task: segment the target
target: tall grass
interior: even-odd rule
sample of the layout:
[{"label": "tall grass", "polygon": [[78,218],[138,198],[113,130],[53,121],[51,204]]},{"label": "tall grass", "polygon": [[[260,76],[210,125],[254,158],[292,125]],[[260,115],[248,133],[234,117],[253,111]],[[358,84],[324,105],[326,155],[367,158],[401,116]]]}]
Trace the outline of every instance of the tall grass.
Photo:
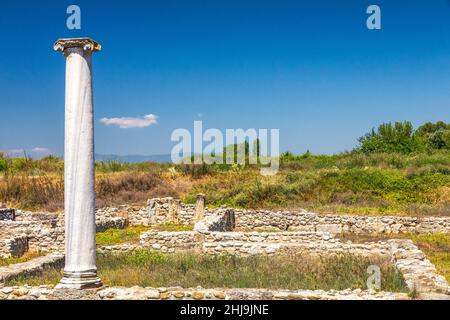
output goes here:
[{"label": "tall grass", "polygon": [[[259,167],[218,165],[182,165],[160,164],[148,162],[134,164],[114,162],[96,162],[97,178],[96,187],[98,206],[114,205],[127,203],[143,204],[148,198],[166,196],[182,197],[187,202],[194,202],[197,193],[205,193],[210,207],[225,204],[236,207],[281,209],[305,207],[312,210],[351,213],[428,215],[450,215],[450,153],[440,152],[403,155],[392,153],[380,153],[368,154],[349,152],[331,156],[306,154],[298,156],[284,154],[281,158],[281,167],[279,173],[271,178],[260,175]],[[27,159],[7,159],[0,156],[0,200],[25,209],[41,208],[53,211],[63,208],[63,160],[53,157],[35,161]]]},{"label": "tall grass", "polygon": [[[99,254],[98,259],[99,274],[106,285],[119,286],[168,287],[172,286],[193,287],[200,286],[208,288],[221,287],[227,288],[318,289],[328,290],[332,289],[341,290],[346,289],[367,288],[366,281],[368,277],[367,271],[368,265],[375,264],[380,265],[382,278],[382,290],[398,292],[407,291],[402,275],[387,261],[381,260],[376,261],[346,254],[323,257],[315,257],[303,254],[291,255],[238,257],[226,255],[202,255],[189,252],[173,254],[166,254],[145,250],[140,250],[127,254]],[[22,278],[14,281],[9,284],[56,284],[59,279],[58,274],[54,271],[47,271],[38,277],[30,278]]]},{"label": "tall grass", "polygon": [[367,235],[343,234],[338,236],[343,240],[349,240],[360,243],[369,241],[370,242],[392,238],[401,238],[412,239],[417,246],[424,252],[427,257],[436,267],[438,272],[445,277],[450,283],[450,234],[394,234],[396,235],[388,234],[375,234]]}]

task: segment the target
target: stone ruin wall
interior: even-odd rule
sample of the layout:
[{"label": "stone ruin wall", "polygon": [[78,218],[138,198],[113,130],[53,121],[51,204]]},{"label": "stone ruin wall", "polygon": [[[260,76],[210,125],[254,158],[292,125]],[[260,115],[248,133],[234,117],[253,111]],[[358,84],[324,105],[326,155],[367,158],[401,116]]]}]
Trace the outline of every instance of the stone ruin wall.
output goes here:
[{"label": "stone ruin wall", "polygon": [[130,225],[141,225],[145,226],[160,225],[169,223],[189,225],[194,223],[195,205],[187,204],[182,203],[179,199],[175,199],[170,197],[162,198],[149,199],[146,206],[136,210],[132,210],[128,209],[128,217]]},{"label": "stone ruin wall", "polygon": [[[64,222],[64,214],[37,212],[29,212],[16,210],[16,214],[14,219],[0,220],[0,257],[4,258],[21,256],[27,251],[51,252],[64,250],[64,239],[65,235]],[[119,217],[105,217],[100,214],[96,219],[97,231],[100,232],[111,228],[122,229],[126,227],[128,223],[126,219]]]},{"label": "stone ruin wall", "polygon": [[228,254],[246,256],[251,255],[296,254],[304,252],[315,255],[325,255],[346,253],[374,259],[380,259],[391,261],[398,270],[403,274],[406,284],[411,291],[416,290],[422,292],[437,292],[448,295],[449,285],[443,276],[439,275],[433,264],[426,258],[424,254],[410,239],[397,239],[359,244],[348,242],[342,242],[327,233],[305,232],[213,232],[202,234],[194,231],[176,232],[169,232],[149,231],[141,235],[140,243],[135,245],[126,244],[114,246],[106,246],[98,249],[103,252],[127,252],[144,248],[169,253],[187,250],[208,254]]},{"label": "stone ruin wall", "polygon": [[[382,233],[390,234],[407,233],[450,233],[450,217],[380,217],[352,216],[310,213],[305,211],[291,212],[293,211],[277,212],[262,210],[246,210],[223,208],[212,210],[204,206],[201,221],[195,221],[198,217],[198,206],[191,204],[185,204],[178,200],[169,197],[150,199],[145,207],[139,208],[124,206],[117,208],[105,208],[97,210],[96,217],[97,231],[101,232],[111,228],[122,229],[129,225],[141,225],[148,226],[172,223],[187,225],[195,225],[195,231],[202,233],[218,231],[285,231],[323,232],[332,234],[347,233],[361,234]],[[45,252],[60,251],[64,250],[64,218],[62,214],[31,212],[1,208],[0,213],[3,213],[0,220],[0,257],[21,256],[26,249]],[[295,237],[292,232],[288,235]]]},{"label": "stone ruin wall", "polygon": [[28,243],[28,237],[25,235],[15,235],[17,236],[6,237],[0,240],[0,258],[8,258],[12,256],[19,257],[29,250]]},{"label": "stone ruin wall", "polygon": [[0,221],[5,220],[14,220],[15,218],[15,211],[14,209],[6,208],[2,208],[0,205]]},{"label": "stone ruin wall", "polygon": [[[213,210],[205,207],[203,217],[216,216],[225,210],[234,210],[235,227],[239,230],[301,231],[310,232],[329,232],[333,234],[345,233],[362,234],[383,233],[387,234],[410,233],[424,234],[431,233],[450,233],[450,217],[428,217],[374,216],[320,214],[303,211],[287,211],[247,210],[223,208]],[[112,208],[104,211],[112,210],[123,212],[128,218],[130,225],[139,225],[150,226],[171,223],[187,225],[193,225],[197,222],[195,218],[196,205],[192,204],[184,204],[180,200],[171,198],[157,198],[148,200],[147,206],[137,209],[125,207],[120,210]]]},{"label": "stone ruin wall", "polygon": [[148,226],[168,224],[195,225],[194,224],[203,217],[217,215],[220,209],[214,210],[202,205],[205,203],[201,202],[201,206],[194,204],[184,204],[181,200],[170,197],[166,197],[164,198],[159,198],[149,199],[146,206],[137,209],[125,206],[120,209],[111,208],[105,210],[108,211],[113,210],[121,213],[128,218],[130,225],[139,225]]},{"label": "stone ruin wall", "polygon": [[192,250],[204,253],[213,254],[226,253],[236,255],[271,254],[295,251],[306,251],[310,253],[341,253],[350,252],[368,257],[381,257],[390,258],[389,247],[385,242],[376,242],[369,244],[353,244],[343,243],[336,239],[330,234],[326,233],[308,232],[211,232],[203,234],[194,231],[174,232],[149,231],[142,234],[139,245],[130,245],[106,246],[101,248],[101,250],[108,251],[128,251],[143,248],[147,248],[164,252],[174,252],[186,250]]},{"label": "stone ruin wall", "polygon": [[130,288],[122,287],[104,287],[97,290],[70,290],[56,289],[49,286],[29,287],[31,286],[22,286],[20,287],[5,287],[0,290],[0,300],[15,300],[19,299],[36,300],[146,300],[195,300],[199,301],[206,300],[409,300],[407,293],[378,292],[374,290],[349,289],[345,290],[302,290],[270,289],[256,289],[234,288],[210,289],[198,287],[194,288],[171,287],[167,288],[140,287],[136,286]]},{"label": "stone ruin wall", "polygon": [[236,224],[236,228],[244,230],[274,230],[317,232],[329,232],[333,234],[347,233],[360,234],[385,233],[387,234],[410,233],[424,234],[433,233],[446,233],[450,232],[450,217],[426,217],[376,216],[361,216],[322,214],[310,213],[305,211],[295,212],[286,211],[284,212],[274,212],[262,210],[253,211],[249,210],[235,210]]},{"label": "stone ruin wall", "polygon": [[[391,259],[404,276],[409,287],[413,289],[420,285],[422,291],[434,291],[445,292],[449,287],[444,278],[437,274],[436,269],[410,240],[392,240],[359,244],[342,242],[332,236],[337,233],[400,233],[404,232],[421,233],[450,232],[450,218],[446,217],[374,217],[323,215],[305,212],[279,212],[240,210],[223,208],[215,210],[204,208],[202,218],[198,222],[198,207],[184,204],[171,198],[151,199],[146,207],[137,209],[126,206],[118,208],[105,208],[97,211],[96,221],[98,232],[111,228],[123,228],[129,224],[136,225],[150,225],[170,223],[195,224],[194,231],[174,232],[149,231],[142,234],[139,244],[126,244],[99,248],[100,251],[123,252],[141,248],[147,248],[164,252],[175,252],[181,250],[192,250],[209,254],[217,254],[224,253],[242,255],[287,253],[292,254],[301,251],[320,254],[329,254],[346,252],[358,255]],[[0,257],[19,256],[29,249],[47,252],[61,252],[64,247],[64,220],[62,214],[34,213],[17,210],[14,219],[0,221]],[[21,270],[11,270],[3,270],[4,275],[14,275]],[[57,256],[55,261],[61,262],[61,257]],[[231,232],[236,227],[237,232]]]},{"label": "stone ruin wall", "polygon": [[[16,256],[20,256],[27,250],[44,252],[48,252],[62,250],[64,247],[64,228],[58,221],[52,220],[45,221],[0,221],[0,255],[3,257]],[[21,248],[27,248],[23,251]],[[10,244],[15,243],[15,245]]]}]

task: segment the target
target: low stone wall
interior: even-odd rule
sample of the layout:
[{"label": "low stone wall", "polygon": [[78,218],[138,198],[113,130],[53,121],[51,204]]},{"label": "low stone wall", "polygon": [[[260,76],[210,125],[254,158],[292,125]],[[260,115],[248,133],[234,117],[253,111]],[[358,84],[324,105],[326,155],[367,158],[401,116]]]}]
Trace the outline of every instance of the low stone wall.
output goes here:
[{"label": "low stone wall", "polygon": [[286,211],[282,212],[239,210],[235,210],[236,224],[236,228],[251,230],[258,229],[270,229],[279,230],[319,232],[342,233],[368,234],[373,233],[416,233],[420,234],[435,233],[446,233],[450,232],[450,217],[404,217],[390,216],[382,217],[339,215],[329,215],[310,213],[305,211],[295,212]]},{"label": "low stone wall", "polygon": [[[345,253],[372,258],[391,260],[403,276],[409,289],[419,293],[442,294],[442,298],[450,298],[449,286],[445,278],[438,274],[435,268],[411,240],[397,239],[359,244],[354,244],[350,242],[343,243],[328,233],[286,232],[252,232],[248,233],[236,232],[213,232],[202,234],[193,231],[179,232],[164,232],[153,231],[142,234],[140,244],[124,244],[117,246],[102,247],[98,251],[109,252],[126,252],[146,248],[166,252],[176,252],[182,250],[192,250],[207,254],[231,254],[235,255],[272,254],[296,254],[306,252],[310,254],[327,255]],[[25,263],[0,268],[0,279],[6,280],[23,275],[33,274],[42,270],[47,267],[61,268],[63,259],[61,254],[54,254],[46,257],[41,257]]]},{"label": "low stone wall", "polygon": [[4,267],[0,267],[0,284],[11,280],[16,278],[20,276],[32,276],[37,274],[47,269],[61,269],[64,264],[64,255],[59,253],[53,253],[46,256],[39,257],[27,262],[16,264],[11,265]]},{"label": "low stone wall", "polygon": [[[5,257],[18,254],[26,246],[30,250],[44,252],[64,251],[64,245],[65,232],[64,221],[64,215],[60,214],[46,213],[37,213],[21,211],[17,210],[16,221],[6,220],[0,222],[0,255]],[[121,217],[108,217],[100,216],[96,218],[97,231],[101,232],[111,228],[118,229],[124,229],[128,224],[128,219]]]},{"label": "low stone wall", "polygon": [[297,252],[304,251],[319,254],[342,253],[349,253],[371,257],[390,257],[390,246],[385,242],[376,242],[368,244],[364,244],[342,243],[327,233],[289,232],[252,232],[248,233],[240,232],[210,232],[206,234],[198,233],[194,231],[178,232],[165,232],[152,231],[141,234],[139,246],[134,245],[130,246],[126,245],[110,246],[102,247],[101,250],[108,251],[120,251],[120,252],[142,248],[149,248],[164,252],[175,252],[185,250],[192,250],[204,253],[213,254],[219,254],[224,253],[236,255],[271,254],[293,251]]},{"label": "low stone wall", "polygon": [[196,206],[182,203],[179,199],[175,199],[171,197],[167,197],[165,198],[156,198],[148,200],[147,204],[148,205],[138,210],[129,210],[128,215],[129,221],[131,225],[138,225],[149,226],[170,223],[185,224],[183,225],[193,224],[194,220],[195,207]]},{"label": "low stone wall", "polygon": [[226,209],[222,210],[219,210],[214,213],[209,215],[205,217],[199,221],[194,225],[194,231],[202,233],[207,233],[216,231],[217,232],[223,232],[232,231],[235,227],[235,222],[234,211],[230,209]]},{"label": "low stone wall", "polygon": [[0,258],[19,257],[23,255],[27,250],[28,252],[28,237],[25,235],[16,235],[6,239],[0,240]]},{"label": "low stone wall", "polygon": [[6,208],[0,208],[0,220],[15,220],[15,211],[14,209]]},{"label": "low stone wall", "polygon": [[[238,230],[263,230],[286,231],[327,232],[335,234],[342,233],[367,234],[376,233],[396,234],[401,233],[412,233],[425,234],[450,232],[450,217],[413,217],[391,216],[369,216],[320,214],[303,211],[280,211],[276,212],[265,210],[246,210],[227,208],[212,210],[205,208],[203,219],[213,216],[221,215],[225,211],[234,212],[235,225]],[[145,207],[137,208],[122,206],[122,208],[107,208],[97,211],[97,216],[113,217],[121,214],[128,218],[130,225],[141,225],[148,226],[174,223],[187,225],[195,224],[195,205],[185,204],[178,199],[169,198],[160,198],[150,199]],[[204,221],[211,224],[215,218]]]},{"label": "low stone wall", "polygon": [[142,234],[139,245],[124,245],[104,247],[99,250],[110,252],[125,252],[145,248],[166,252],[176,252],[182,250],[192,250],[203,253],[212,254],[252,255],[257,254],[269,255],[282,253],[293,254],[304,252],[311,254],[325,255],[345,253],[371,258],[386,259],[392,261],[397,269],[402,273],[409,289],[421,293],[438,293],[445,294],[447,298],[450,298],[449,286],[445,278],[437,273],[436,269],[423,253],[411,240],[399,239],[358,244],[350,242],[343,243],[328,233],[306,232],[213,232],[202,234],[193,231],[183,232],[162,232],[152,231]]},{"label": "low stone wall", "polygon": [[181,250],[189,250],[200,249],[202,242],[202,238],[200,234],[193,231],[169,232],[150,231],[143,233],[140,237],[140,247],[149,247],[156,250],[160,250],[164,252],[173,252]]},{"label": "low stone wall", "polygon": [[19,287],[6,287],[0,288],[0,300],[16,300],[20,299],[35,300],[409,300],[408,294],[402,293],[378,292],[370,290],[331,290],[327,291],[321,290],[291,290],[251,289],[205,289],[200,287],[187,289],[179,287],[165,288],[154,288],[148,287],[144,288],[135,286],[130,288],[120,287],[105,287],[97,289],[87,290],[73,290],[55,289],[49,286],[34,287],[26,286]]},{"label": "low stone wall", "polygon": [[123,229],[127,227],[128,225],[128,221],[126,218],[118,217],[114,217],[110,218],[105,218],[97,219],[96,222],[96,231],[99,232],[103,232],[109,229]]},{"label": "low stone wall", "polygon": [[412,240],[404,240],[394,239],[388,241],[391,248],[391,253],[393,261],[396,267],[402,274],[409,289],[409,290],[423,293],[426,292],[434,292],[450,294],[449,286],[445,278],[437,273],[435,266],[427,259],[422,251],[414,244]]},{"label": "low stone wall", "polygon": [[64,222],[64,216],[65,215],[56,213],[40,212],[32,212],[28,211],[16,210],[16,221],[34,221],[38,222],[47,223],[54,226],[57,224],[63,224]]},{"label": "low stone wall", "polygon": [[0,221],[0,239],[7,239],[12,237],[10,236],[21,235],[25,235],[28,240],[28,246],[30,250],[47,252],[54,251],[58,251],[64,249],[64,227],[57,221],[49,220],[47,221]]},{"label": "low stone wall", "polygon": [[253,232],[249,233],[233,232],[227,233],[211,233],[205,236],[202,251],[206,253],[218,254],[222,253],[244,255],[264,254],[268,255],[282,253],[293,253],[306,252],[313,254],[325,255],[343,253],[348,253],[368,257],[390,258],[388,244],[381,242],[376,242],[365,244],[342,243],[327,233],[287,232],[273,233],[275,232]]}]

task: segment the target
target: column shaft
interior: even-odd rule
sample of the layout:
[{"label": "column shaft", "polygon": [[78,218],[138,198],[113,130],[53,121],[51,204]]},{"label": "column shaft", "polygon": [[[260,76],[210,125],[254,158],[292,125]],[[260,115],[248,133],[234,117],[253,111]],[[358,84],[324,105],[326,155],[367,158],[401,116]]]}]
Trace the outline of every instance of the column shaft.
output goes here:
[{"label": "column shaft", "polygon": [[96,232],[95,215],[95,175],[94,152],[94,130],[93,107],[92,78],[92,51],[79,46],[66,48],[63,51],[66,58],[66,83],[65,106],[65,192],[65,250],[66,248],[64,275],[59,287],[80,289],[100,286],[102,281],[97,277],[96,258],[96,247],[95,236]]}]

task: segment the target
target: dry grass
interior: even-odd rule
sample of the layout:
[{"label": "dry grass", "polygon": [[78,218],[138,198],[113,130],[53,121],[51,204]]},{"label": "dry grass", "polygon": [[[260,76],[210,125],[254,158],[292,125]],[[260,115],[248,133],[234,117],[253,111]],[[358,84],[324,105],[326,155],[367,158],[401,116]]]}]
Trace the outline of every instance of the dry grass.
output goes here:
[{"label": "dry grass", "polygon": [[[96,175],[96,183],[97,207],[113,206],[117,205],[128,204],[144,205],[149,198],[169,196],[178,197],[183,188],[173,181],[162,179],[159,172],[121,172],[107,174],[101,173]],[[42,210],[52,212],[62,211],[64,207],[64,195],[63,191],[64,183],[62,175],[45,174],[40,176],[36,176],[5,174],[0,179],[0,201],[4,201],[13,207],[30,210]]]},{"label": "dry grass", "polygon": [[24,254],[24,255],[20,257],[0,258],[0,267],[3,266],[7,266],[9,265],[21,263],[29,261],[42,255],[41,253],[33,251],[29,251]]},{"label": "dry grass", "polygon": [[165,197],[169,196],[178,197],[180,190],[177,190],[176,186],[169,181],[162,178],[162,172],[158,170],[149,172],[125,172],[102,174],[97,174],[96,184],[97,206],[101,207],[106,206],[111,206],[123,204],[144,204],[148,199],[156,197]]},{"label": "dry grass", "polygon": [[344,240],[349,240],[357,243],[383,240],[393,238],[405,238],[410,239],[424,252],[426,256],[435,266],[439,274],[443,275],[450,283],[450,234],[434,234],[430,235],[422,234],[424,235],[412,234],[386,234],[364,235],[347,234],[338,236]]},{"label": "dry grass", "polygon": [[[96,186],[98,207],[126,204],[143,205],[149,198],[167,196],[180,197],[187,202],[193,203],[197,193],[204,193],[209,207],[225,205],[236,207],[259,209],[291,209],[306,208],[315,211],[354,214],[428,216],[433,215],[450,215],[450,156],[447,151],[428,154],[401,155],[397,154],[370,154],[350,153],[328,156],[306,154],[301,156],[284,155],[281,160],[281,168],[277,175],[270,177],[262,176],[258,167],[232,165],[179,165],[148,163],[129,164],[114,162],[96,162],[97,177]],[[0,200],[18,208],[52,211],[62,210],[63,205],[63,161],[54,157],[36,161],[25,159],[1,159],[3,164],[0,168]]]},{"label": "dry grass", "polygon": [[[99,254],[98,259],[99,274],[105,284],[112,286],[130,286],[137,285],[145,287],[167,287],[171,286],[194,287],[254,288],[319,289],[327,290],[331,289],[366,288],[367,272],[367,267],[372,264],[380,265],[382,272],[382,290],[398,292],[407,292],[402,276],[388,261],[380,260],[375,261],[351,255],[335,255],[327,257],[315,257],[304,255],[253,256],[249,257],[202,255],[188,252],[176,254],[166,254],[145,250],[141,250],[126,254]],[[31,285],[48,284],[57,284],[61,277],[61,273],[56,270],[43,272],[40,276],[29,278],[25,277],[12,281],[9,285],[27,284]]]}]

